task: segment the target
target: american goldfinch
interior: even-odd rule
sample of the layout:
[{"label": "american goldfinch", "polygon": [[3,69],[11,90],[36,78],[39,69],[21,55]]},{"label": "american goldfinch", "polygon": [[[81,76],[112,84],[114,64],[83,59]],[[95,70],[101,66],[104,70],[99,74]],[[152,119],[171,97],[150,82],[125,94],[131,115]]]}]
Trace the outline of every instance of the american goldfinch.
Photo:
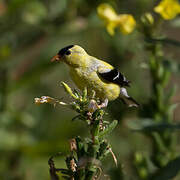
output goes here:
[{"label": "american goldfinch", "polygon": [[125,87],[128,87],[130,82],[116,69],[112,66],[104,61],[98,59],[92,56],[88,55],[86,51],[81,47],[77,45],[71,45],[61,49],[51,60],[52,61],[61,61],[67,64],[69,68],[71,77],[74,82],[79,89],[82,90],[86,87],[90,95],[92,91],[95,91],[97,97],[101,100],[102,104],[101,105],[102,107],[106,107],[109,101],[115,100],[119,97],[122,101],[130,107],[133,106],[138,107],[139,104],[131,97],[128,95]]}]

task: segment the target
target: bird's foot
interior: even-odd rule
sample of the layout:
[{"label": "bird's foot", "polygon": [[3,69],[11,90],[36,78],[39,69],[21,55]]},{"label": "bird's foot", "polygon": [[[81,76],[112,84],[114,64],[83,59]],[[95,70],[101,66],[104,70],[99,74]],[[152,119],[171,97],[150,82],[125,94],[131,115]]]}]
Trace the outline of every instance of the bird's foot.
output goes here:
[{"label": "bird's foot", "polygon": [[102,103],[98,105],[96,101],[92,99],[89,104],[88,107],[88,113],[91,114],[97,110],[97,109],[101,109],[107,107],[108,103],[108,99],[105,99]]},{"label": "bird's foot", "polygon": [[108,103],[108,99],[106,99],[99,105],[98,106],[99,109],[107,107]]}]

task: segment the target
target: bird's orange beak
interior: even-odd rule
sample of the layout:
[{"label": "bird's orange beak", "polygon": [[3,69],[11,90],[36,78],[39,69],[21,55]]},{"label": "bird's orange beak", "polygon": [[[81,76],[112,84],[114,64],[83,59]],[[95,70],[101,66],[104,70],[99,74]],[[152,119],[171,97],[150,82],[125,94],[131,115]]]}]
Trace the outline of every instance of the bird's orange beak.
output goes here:
[{"label": "bird's orange beak", "polygon": [[51,62],[58,61],[62,60],[61,59],[61,56],[57,54],[57,55],[54,56],[51,60]]}]

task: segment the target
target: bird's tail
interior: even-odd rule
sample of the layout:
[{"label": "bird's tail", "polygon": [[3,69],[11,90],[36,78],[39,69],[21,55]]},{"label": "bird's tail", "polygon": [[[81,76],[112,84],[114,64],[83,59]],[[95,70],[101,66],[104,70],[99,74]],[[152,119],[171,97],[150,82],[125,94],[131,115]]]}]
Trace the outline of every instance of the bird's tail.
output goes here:
[{"label": "bird's tail", "polygon": [[139,106],[139,103],[135,102],[137,101],[135,100],[127,94],[127,92],[125,88],[121,88],[120,97],[123,103],[128,105],[130,107],[134,107],[132,106],[137,107]]}]

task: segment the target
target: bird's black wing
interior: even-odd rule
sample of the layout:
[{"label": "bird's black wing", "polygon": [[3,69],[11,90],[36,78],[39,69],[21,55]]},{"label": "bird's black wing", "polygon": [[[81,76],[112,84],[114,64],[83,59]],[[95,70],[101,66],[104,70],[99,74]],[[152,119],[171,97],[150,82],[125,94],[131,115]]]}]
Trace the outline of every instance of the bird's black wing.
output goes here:
[{"label": "bird's black wing", "polygon": [[109,82],[117,84],[121,86],[121,87],[128,86],[129,88],[130,84],[129,85],[130,81],[126,79],[124,75],[122,75],[117,69],[113,69],[107,72],[98,72],[98,75],[103,79]]}]

